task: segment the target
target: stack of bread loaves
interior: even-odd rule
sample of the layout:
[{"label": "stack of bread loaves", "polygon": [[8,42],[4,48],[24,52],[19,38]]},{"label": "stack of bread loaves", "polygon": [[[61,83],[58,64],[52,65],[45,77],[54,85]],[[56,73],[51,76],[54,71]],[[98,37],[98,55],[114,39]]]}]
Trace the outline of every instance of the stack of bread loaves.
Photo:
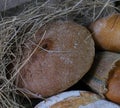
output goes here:
[{"label": "stack of bread loaves", "polygon": [[[93,39],[90,32],[84,27],[72,21],[62,21],[62,20],[50,22],[39,28],[31,40],[26,40],[26,46],[23,50],[23,54],[26,59],[28,58],[25,64],[21,69],[16,79],[16,85],[20,88],[31,98],[41,98],[51,97],[37,105],[35,108],[94,108],[92,107],[99,108],[120,108],[119,103],[120,105],[120,54],[114,52],[120,52],[120,14],[116,14],[111,16],[101,19],[93,23],[90,27],[90,29],[93,35]],[[53,96],[65,90],[73,85],[78,82],[82,78],[87,85],[91,87],[92,90],[100,95],[100,96],[90,92],[84,91],[72,91],[63,93],[56,96]],[[96,52],[96,57],[95,54],[94,41],[95,41],[97,52],[99,48],[101,48],[108,51],[101,51],[100,53]],[[108,102],[107,99],[112,101],[116,103]],[[109,51],[115,51],[113,52],[107,52]],[[94,61],[94,55],[95,59]]]},{"label": "stack of bread loaves", "polygon": [[[108,99],[119,104],[120,104],[120,53],[119,55],[120,49],[120,14],[113,14],[103,18],[102,18],[96,21],[91,24],[90,29],[92,31],[94,40],[96,44],[96,47],[99,49],[106,50],[96,54],[95,61],[90,71],[85,77],[83,80],[87,84],[94,90],[99,94]],[[109,52],[110,51],[112,52]]]},{"label": "stack of bread loaves", "polygon": [[[2,79],[6,78],[4,81],[5,85],[0,88],[0,100],[1,100],[0,104],[2,108],[1,102],[7,107],[11,107],[12,108],[11,103],[12,103],[14,107],[14,101],[20,101],[13,97],[11,90],[18,93],[20,98],[24,95],[32,100],[32,98],[36,99],[44,99],[34,107],[36,108],[120,108],[120,14],[116,12],[120,11],[116,6],[119,0],[64,0],[0,0],[0,11],[1,27],[0,49],[1,55],[0,54],[1,64],[4,68],[0,71],[1,73],[3,70]],[[80,81],[90,89],[85,88],[81,90],[82,85],[79,84],[78,90],[73,90],[69,91],[71,87]],[[114,14],[101,18],[111,12],[115,13]],[[91,23],[95,18],[95,21],[87,28],[88,23]],[[8,17],[6,16],[12,15],[10,22]],[[10,99],[7,101],[8,96],[6,94],[10,95]],[[9,88],[11,93],[6,92]],[[10,86],[16,84],[11,89]],[[0,85],[3,85],[0,79]],[[11,96],[15,99],[11,100]],[[5,65],[3,62],[5,58]],[[6,89],[6,85],[9,87]],[[14,12],[11,10],[16,10]],[[20,11],[21,13],[17,15]],[[99,17],[101,19],[96,19]],[[7,74],[3,76],[6,72]],[[7,102],[9,106],[6,105]],[[19,12],[16,9],[18,8]],[[104,8],[108,6],[108,8]],[[3,16],[5,19],[5,23]],[[25,6],[30,5],[27,7]],[[115,7],[116,9],[112,8]]]},{"label": "stack of bread loaves", "polygon": [[[92,35],[95,42],[96,48],[96,55],[92,67],[88,73],[84,76],[82,80],[89,86],[90,86],[92,90],[99,94],[102,98],[107,99],[105,100],[99,98],[98,100],[91,101],[93,100],[89,97],[91,96],[87,96],[87,101],[84,97],[84,99],[83,98],[85,95],[86,92],[82,93],[85,94],[77,100],[72,100],[73,97],[72,96],[66,99],[62,99],[62,101],[54,103],[56,104],[49,105],[46,100],[46,103],[42,102],[35,107],[37,108],[41,108],[41,105],[47,105],[47,107],[46,108],[58,108],[56,107],[63,108],[94,108],[92,107],[99,108],[120,108],[119,103],[120,105],[120,53],[119,55],[120,49],[120,14],[114,14],[107,17],[99,19],[91,24],[90,29],[93,35]],[[111,101],[118,104],[114,104],[110,102]],[[88,102],[87,104],[83,103],[85,102]],[[74,91],[71,91],[71,95],[73,92]],[[82,104],[80,103],[81,101],[82,99]],[[55,107],[54,107],[55,105],[59,105]],[[78,97],[76,96],[75,98],[78,98],[79,96]],[[107,100],[111,100],[108,102]],[[88,103],[89,98],[90,100]],[[94,97],[93,95],[92,99]],[[113,52],[108,52],[111,51]],[[79,103],[78,101],[79,99]]]}]

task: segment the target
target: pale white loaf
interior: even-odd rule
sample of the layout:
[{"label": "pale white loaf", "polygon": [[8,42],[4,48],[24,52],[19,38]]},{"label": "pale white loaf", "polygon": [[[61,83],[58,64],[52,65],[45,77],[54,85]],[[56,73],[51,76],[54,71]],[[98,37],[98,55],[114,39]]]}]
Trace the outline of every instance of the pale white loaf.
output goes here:
[{"label": "pale white loaf", "polygon": [[120,108],[120,106],[116,104],[112,103],[108,101],[104,100],[97,95],[93,93],[86,91],[67,91],[69,92],[64,92],[55,96],[53,96],[49,98],[44,101],[40,102],[39,104],[34,107],[36,108]]}]

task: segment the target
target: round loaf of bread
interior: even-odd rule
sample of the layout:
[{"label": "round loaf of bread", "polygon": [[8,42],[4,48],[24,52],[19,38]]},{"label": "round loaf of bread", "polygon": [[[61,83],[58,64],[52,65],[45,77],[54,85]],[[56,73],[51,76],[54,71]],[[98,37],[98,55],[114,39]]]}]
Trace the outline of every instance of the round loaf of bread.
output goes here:
[{"label": "round loaf of bread", "polygon": [[[86,28],[71,21],[57,21],[45,25],[39,29],[38,30],[35,34],[33,38],[27,41],[26,44],[27,47],[23,49],[24,55],[23,55],[27,60],[27,61],[20,71],[17,77],[16,81],[16,85],[21,88],[22,88],[26,91],[30,91],[31,97],[34,97],[40,95],[43,97],[47,97],[53,95],[62,91],[68,88],[74,84],[78,81],[87,73],[91,66],[93,62],[94,56],[95,55],[94,42],[89,31]],[[34,94],[34,96],[31,95]]]}]

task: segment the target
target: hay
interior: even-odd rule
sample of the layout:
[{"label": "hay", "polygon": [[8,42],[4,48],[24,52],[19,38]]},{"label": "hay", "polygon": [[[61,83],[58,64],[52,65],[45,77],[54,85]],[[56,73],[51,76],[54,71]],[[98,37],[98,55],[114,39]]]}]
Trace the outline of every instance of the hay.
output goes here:
[{"label": "hay", "polygon": [[[105,16],[111,13],[120,12],[120,9],[114,6],[113,4],[115,0],[76,0],[46,0],[48,1],[42,0],[36,0],[35,2],[31,2],[31,3],[25,6],[21,13],[17,14],[17,16],[4,17],[4,19],[1,15],[0,28],[0,104],[1,108],[23,108],[27,106],[21,105],[20,99],[21,100],[16,91],[19,91],[23,93],[22,89],[19,88],[14,85],[14,81],[21,68],[22,68],[29,59],[30,58],[24,59],[22,50],[25,45],[25,42],[31,40],[35,34],[36,30],[45,24],[51,21],[60,19],[65,20],[73,20],[83,25],[87,25],[91,22],[103,16]],[[12,70],[10,68],[11,64],[15,63],[13,62],[16,61],[16,64]],[[30,99],[26,97],[28,100]],[[119,0],[117,0],[118,3]]]}]

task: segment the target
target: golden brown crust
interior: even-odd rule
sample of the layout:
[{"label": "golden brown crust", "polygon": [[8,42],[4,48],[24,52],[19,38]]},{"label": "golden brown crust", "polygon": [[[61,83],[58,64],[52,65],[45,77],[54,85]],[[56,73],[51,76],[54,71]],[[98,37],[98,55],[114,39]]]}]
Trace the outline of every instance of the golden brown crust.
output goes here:
[{"label": "golden brown crust", "polygon": [[99,19],[91,24],[90,29],[93,33],[93,37],[97,46],[98,46],[105,50],[112,51],[120,52],[120,41],[119,43],[120,37],[120,14],[114,14],[112,15],[111,15],[107,17]]},{"label": "golden brown crust", "polygon": [[[50,96],[66,89],[74,84],[79,80],[81,79],[84,74],[88,71],[92,64],[94,56],[94,43],[89,32],[86,28],[79,25],[73,22],[68,21],[65,22],[61,21],[57,21],[44,26],[37,31],[34,38],[31,43],[25,43],[32,49],[25,49],[24,52],[26,58],[30,55],[33,50],[37,47],[39,42],[39,47],[35,51],[29,60],[21,70],[18,78],[18,82],[17,85],[22,88],[25,88],[33,92],[33,93],[42,95],[44,97]],[[41,41],[42,37],[44,39]]]},{"label": "golden brown crust", "polygon": [[104,95],[107,91],[107,82],[109,78],[109,74],[111,71],[116,65],[116,64],[120,59],[120,54],[118,53],[109,52],[105,51],[106,52],[102,52],[96,53],[96,56],[93,64],[90,70],[85,76],[83,79],[84,82],[88,85],[96,92],[104,97]]},{"label": "golden brown crust", "polygon": [[108,81],[108,90],[106,94],[106,97],[110,100],[119,104],[120,104],[120,63],[119,61],[119,65],[113,69],[110,73]]}]

